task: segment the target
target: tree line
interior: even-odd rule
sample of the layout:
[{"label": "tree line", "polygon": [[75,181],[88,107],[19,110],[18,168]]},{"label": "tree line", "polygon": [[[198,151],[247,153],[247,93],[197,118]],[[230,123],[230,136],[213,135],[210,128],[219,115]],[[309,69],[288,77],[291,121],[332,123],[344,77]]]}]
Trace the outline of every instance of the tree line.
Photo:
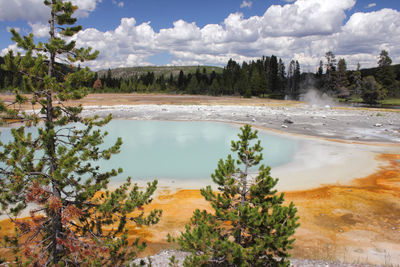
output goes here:
[{"label": "tree line", "polygon": [[144,93],[149,92],[161,92],[211,95],[215,96],[224,95],[232,95],[248,97],[254,96],[281,99],[299,99],[300,95],[306,93],[311,87],[317,90],[322,94],[326,94],[346,100],[362,99],[366,103],[372,104],[386,98],[400,98],[400,65],[392,65],[392,60],[387,51],[382,50],[379,56],[377,68],[362,69],[358,62],[356,70],[348,70],[345,58],[336,59],[335,54],[331,51],[326,52],[324,60],[320,60],[319,67],[315,73],[305,72],[301,73],[300,63],[296,60],[291,60],[287,68],[282,60],[273,55],[269,57],[264,56],[256,61],[244,62],[240,63],[230,59],[221,74],[214,71],[207,73],[206,68],[198,67],[195,73],[185,73],[182,69],[177,77],[171,74],[167,77],[163,75],[157,76],[152,72],[127,78],[113,78],[110,68],[102,77],[95,76],[92,89],[96,92],[121,92],[125,93],[136,92]]},{"label": "tree line", "polygon": [[195,94],[204,94],[217,96],[222,95],[261,96],[259,97],[270,96],[281,98],[286,94],[291,94],[295,95],[299,90],[300,86],[300,66],[299,62],[293,60],[290,64],[289,71],[286,75],[285,66],[282,60],[273,55],[269,57],[265,56],[258,60],[240,64],[230,58],[222,73],[217,73],[216,71],[208,72],[206,68],[198,67],[195,73],[186,73],[182,70],[175,77],[172,73],[168,76],[162,75],[155,76],[154,72],[148,72],[145,74],[137,75],[127,78],[113,78],[110,68],[107,73],[100,77],[96,75],[93,85],[94,90],[98,92],[165,92]]},{"label": "tree line", "polygon": [[[301,73],[300,63],[296,60],[291,60],[287,67],[281,59],[274,56],[264,56],[257,60],[239,63],[230,59],[221,72],[212,71],[208,72],[206,68],[199,66],[194,73],[187,72],[180,70],[179,75],[168,74],[157,75],[152,71],[129,77],[119,78],[113,77],[111,69],[101,76],[96,72],[91,78],[83,82],[84,86],[90,88],[91,92],[104,93],[146,93],[159,92],[177,94],[193,94],[219,96],[224,95],[231,95],[249,97],[255,96],[282,99],[299,99],[300,95],[313,88],[321,93],[340,98],[346,101],[355,101],[361,99],[366,103],[373,104],[380,100],[387,98],[400,98],[400,65],[392,65],[392,60],[387,51],[382,50],[379,56],[377,68],[361,69],[360,63],[355,70],[347,70],[347,61],[343,58],[337,59],[333,52],[329,51],[325,54],[325,58],[320,60],[316,73],[305,72]],[[10,71],[0,70],[0,91],[12,92],[16,88],[21,88],[23,83],[23,74]],[[63,64],[55,64],[55,76],[62,80],[62,74],[79,71],[81,70],[80,66],[76,67]],[[4,59],[0,57],[0,64],[4,64]],[[26,89],[24,93],[30,93]]]},{"label": "tree line", "polygon": [[400,98],[400,65],[396,65],[392,66],[392,60],[386,50],[382,50],[377,61],[378,67],[366,69],[362,69],[358,62],[356,70],[350,71],[347,70],[347,64],[345,59],[341,58],[337,61],[334,53],[330,51],[326,53],[324,63],[321,59],[317,72],[313,75],[315,87],[323,93],[338,97],[347,100],[361,98],[366,103],[373,104],[380,100],[387,98]]},{"label": "tree line", "polygon": [[[125,78],[117,78],[113,77],[110,68],[104,76],[99,77],[98,73],[95,73],[93,77],[84,83],[84,85],[93,89],[92,92],[106,92],[129,93],[136,92],[140,93],[153,92],[163,92],[192,94],[223,95],[239,95],[249,97],[253,96],[283,98],[288,94],[293,98],[297,98],[300,87],[300,65],[298,61],[291,60],[287,73],[285,65],[282,60],[273,55],[270,57],[263,57],[258,60],[240,64],[233,60],[229,60],[221,73],[217,73],[216,71],[208,72],[206,68],[198,67],[195,73],[185,73],[182,69],[177,76],[171,73],[169,76],[161,75],[156,75],[152,72]],[[0,70],[0,91],[13,91],[13,88],[20,88],[22,84],[23,75],[9,71]],[[79,71],[80,67],[75,68],[59,64],[58,67],[60,73]],[[0,57],[0,64],[4,64],[4,59]]]}]

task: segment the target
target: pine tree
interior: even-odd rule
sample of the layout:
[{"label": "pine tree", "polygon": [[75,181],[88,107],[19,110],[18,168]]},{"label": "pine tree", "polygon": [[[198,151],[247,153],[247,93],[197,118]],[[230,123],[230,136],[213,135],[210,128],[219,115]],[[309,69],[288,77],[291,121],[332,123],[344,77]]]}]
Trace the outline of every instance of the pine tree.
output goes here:
[{"label": "pine tree", "polygon": [[107,74],[107,76],[105,82],[107,87],[112,88],[113,86],[113,81],[111,69],[108,69]]},{"label": "pine tree", "polygon": [[125,82],[127,81],[123,81],[122,80],[121,85],[119,89],[119,91],[125,93],[129,92],[129,88],[127,83]]},{"label": "pine tree", "polygon": [[325,81],[325,90],[329,92],[336,92],[337,88],[337,78],[336,63],[336,59],[334,53],[330,51],[328,51],[325,55],[326,59],[326,62],[325,66],[326,70]]},{"label": "pine tree", "polygon": [[295,64],[294,77],[295,89],[295,93],[296,99],[297,99],[300,93],[300,88],[301,76],[300,65],[298,61],[296,60]]},{"label": "pine tree", "polygon": [[324,61],[320,60],[318,70],[317,68],[316,77],[316,87],[320,90],[322,90],[324,86],[323,73],[323,62]]},{"label": "pine tree", "polygon": [[181,69],[178,77],[178,89],[180,90],[184,90],[184,88],[186,85],[186,79],[187,79],[183,71]]},{"label": "pine tree", "polygon": [[282,97],[284,97],[285,93],[285,89],[286,75],[285,66],[281,58],[279,58],[278,67],[278,81],[279,79],[278,88],[278,94]]},{"label": "pine tree", "polygon": [[139,83],[137,85],[136,91],[140,93],[142,93],[146,91],[147,89],[146,84],[145,86],[142,80],[139,80]]},{"label": "pine tree", "polygon": [[172,73],[171,72],[169,79],[168,78],[168,83],[169,87],[172,87],[174,84],[175,83],[174,78]]},{"label": "pine tree", "polygon": [[352,80],[352,85],[351,83],[350,90],[352,95],[359,96],[361,95],[362,81],[362,77],[360,69],[358,64],[356,71],[353,72],[351,76]]},{"label": "pine tree", "polygon": [[337,80],[338,92],[338,96],[344,98],[348,98],[350,95],[349,88],[348,90],[349,82],[347,76],[347,65],[345,59],[341,58],[342,59],[339,59],[337,66]]},{"label": "pine tree", "polygon": [[338,68],[337,72],[338,85],[344,87],[348,86],[347,71],[347,64],[344,58],[340,58],[338,62]]},{"label": "pine tree", "polygon": [[263,79],[262,74],[260,74],[258,70],[254,64],[252,66],[251,77],[249,81],[250,91],[251,89],[251,94],[254,96],[261,96],[263,92],[263,82],[266,82],[266,79]]},{"label": "pine tree", "polygon": [[382,50],[379,57],[378,64],[378,70],[376,74],[376,79],[384,88],[387,92],[389,97],[393,97],[400,96],[400,85],[398,81],[396,79],[396,74],[395,69],[390,66],[392,64],[392,60],[386,50]]},{"label": "pine tree", "polygon": [[[50,37],[47,43],[35,43],[33,35],[22,37],[14,30],[10,30],[18,47],[26,50],[25,56],[9,52],[2,67],[7,71],[23,75],[23,84],[16,92],[15,103],[32,103],[33,113],[10,109],[0,101],[0,113],[3,121],[11,117],[37,129],[37,135],[26,132],[24,127],[12,128],[13,140],[6,144],[0,143],[0,200],[2,212],[7,214],[16,229],[16,237],[7,237],[5,241],[13,245],[16,256],[16,265],[27,264],[33,266],[55,265],[60,266],[117,266],[135,256],[135,252],[145,246],[137,240],[128,248],[127,229],[128,220],[132,223],[149,225],[158,221],[162,211],[154,210],[147,216],[140,212],[130,215],[135,209],[149,203],[158,181],[150,182],[144,192],[140,191],[137,185],[131,186],[130,178],[121,186],[112,192],[107,189],[111,178],[123,170],[115,169],[103,173],[95,163],[100,160],[107,160],[114,154],[118,153],[123,142],[119,138],[111,148],[100,148],[106,133],[102,133],[99,128],[110,121],[111,116],[104,118],[81,118],[82,106],[67,106],[65,101],[84,97],[90,89],[81,85],[94,78],[88,68],[75,69],[73,63],[95,59],[98,52],[92,52],[90,48],[76,48],[76,43],[68,38],[80,31],[82,26],[69,26],[75,24],[76,19],[71,16],[77,8],[70,3],[59,0],[47,1],[43,3],[50,8]],[[77,71],[65,72],[55,60],[60,59],[71,63],[70,68]],[[29,218],[20,220],[19,217],[24,210],[29,212]],[[29,97],[19,94],[21,90],[29,92]],[[39,110],[35,109],[35,105],[40,106]]]},{"label": "pine tree", "polygon": [[386,50],[382,50],[379,56],[378,62],[378,66],[380,67],[389,66],[392,64],[392,60],[389,55],[389,54]]},{"label": "pine tree", "polygon": [[289,266],[289,251],[292,247],[294,240],[292,236],[298,226],[296,214],[297,210],[292,202],[287,206],[283,206],[284,194],[278,194],[274,188],[278,181],[270,176],[270,168],[262,165],[257,175],[250,175],[250,168],[258,165],[262,159],[262,148],[257,136],[257,131],[253,131],[249,125],[245,125],[241,130],[238,141],[232,141],[231,148],[233,152],[237,153],[237,160],[233,159],[230,154],[225,161],[220,160],[217,168],[212,176],[213,181],[218,185],[218,193],[214,193],[210,185],[200,191],[215,211],[210,213],[196,209],[186,229],[177,240],[182,249],[193,253],[185,259],[184,266]]},{"label": "pine tree", "polygon": [[275,94],[279,94],[279,75],[278,77],[279,70],[278,61],[276,56],[272,55],[269,62],[269,86],[270,90]]},{"label": "pine tree", "polygon": [[289,68],[287,76],[288,76],[288,84],[287,93],[290,97],[290,98],[294,99],[298,98],[298,97],[300,93],[300,65],[298,61],[291,60],[290,65],[289,63]]},{"label": "pine tree", "polygon": [[377,100],[381,100],[386,96],[387,92],[385,88],[375,80],[374,76],[368,76],[363,79],[362,86],[362,97],[364,102],[368,104],[376,104]]},{"label": "pine tree", "polygon": [[237,90],[240,94],[241,95],[247,97],[247,98],[251,97],[251,91],[249,85],[249,80],[247,68],[246,64],[244,65],[242,65],[242,67],[240,70],[238,80],[236,84]]},{"label": "pine tree", "polygon": [[196,76],[192,76],[189,81],[187,86],[186,90],[188,94],[197,94],[199,90],[198,89],[199,87]]},{"label": "pine tree", "polygon": [[323,74],[323,62],[324,61],[320,60],[318,69],[316,75],[317,78],[321,78]]},{"label": "pine tree", "polygon": [[210,93],[211,95],[216,96],[220,95],[221,91],[220,87],[221,87],[219,82],[217,78],[214,78],[210,87]]}]

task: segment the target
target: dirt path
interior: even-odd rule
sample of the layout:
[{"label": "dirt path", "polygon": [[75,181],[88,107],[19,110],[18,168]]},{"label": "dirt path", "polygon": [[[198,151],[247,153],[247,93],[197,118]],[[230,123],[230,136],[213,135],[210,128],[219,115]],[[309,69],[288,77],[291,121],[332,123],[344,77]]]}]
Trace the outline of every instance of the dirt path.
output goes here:
[{"label": "dirt path", "polygon": [[[91,94],[80,100],[74,101],[70,101],[70,103],[77,104],[81,104],[86,106],[95,105],[111,106],[116,105],[141,105],[145,104],[168,105],[229,105],[287,105],[296,104],[296,101],[286,101],[256,98],[250,99],[239,97],[231,97],[227,96],[219,97],[196,95],[179,95],[157,94],[127,94],[106,93],[102,94]],[[12,94],[0,94],[0,99],[11,104],[14,99]],[[24,107],[30,109],[31,105],[27,105]]]}]

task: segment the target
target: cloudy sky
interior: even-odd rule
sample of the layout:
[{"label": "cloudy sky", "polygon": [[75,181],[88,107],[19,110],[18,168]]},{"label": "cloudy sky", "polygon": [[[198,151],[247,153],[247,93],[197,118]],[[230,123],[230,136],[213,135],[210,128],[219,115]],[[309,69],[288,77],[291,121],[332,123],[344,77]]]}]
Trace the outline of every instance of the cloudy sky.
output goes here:
[{"label": "cloudy sky", "polygon": [[[100,51],[99,59],[87,65],[94,69],[144,65],[211,65],[224,66],[230,58],[240,62],[259,58],[263,55],[275,55],[288,62],[292,59],[299,60],[304,71],[316,71],[319,62],[327,51],[333,51],[338,58],[345,58],[350,68],[354,68],[359,61],[363,68],[377,66],[377,57],[382,49],[387,50],[395,63],[400,63],[400,0],[201,0],[72,0],[79,6],[78,21],[84,28],[76,37],[79,46],[90,46]],[[9,48],[16,48],[10,39],[9,28],[15,28],[22,34],[33,33],[40,40],[46,40],[48,33],[47,24],[49,9],[42,4],[43,0],[0,0],[0,55],[4,55]]]}]

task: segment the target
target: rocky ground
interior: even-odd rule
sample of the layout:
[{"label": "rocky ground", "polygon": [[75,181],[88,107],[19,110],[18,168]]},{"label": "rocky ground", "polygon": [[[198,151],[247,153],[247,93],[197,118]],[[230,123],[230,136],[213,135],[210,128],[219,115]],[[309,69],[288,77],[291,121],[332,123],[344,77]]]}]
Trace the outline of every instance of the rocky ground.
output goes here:
[{"label": "rocky ground", "polygon": [[[250,123],[257,126],[278,130],[290,133],[321,137],[326,138],[358,141],[400,143],[400,110],[371,109],[363,108],[353,108],[336,103],[329,99],[324,99],[317,96],[306,98],[305,102],[273,100],[260,98],[220,97],[184,95],[149,94],[91,94],[81,100],[75,100],[66,104],[76,105],[80,104],[84,106],[86,115],[100,114],[104,116],[111,112],[117,118],[160,120],[197,120],[202,121],[206,120],[243,123]],[[13,95],[0,94],[0,99],[6,104],[14,103]],[[33,107],[29,105],[22,105],[22,109],[29,110]],[[41,107],[37,106],[36,111]]]},{"label": "rocky ground", "polygon": [[[183,266],[182,263],[184,259],[189,253],[178,251],[170,250],[166,250],[150,257],[138,259],[133,262],[137,265],[143,264],[148,265],[150,262],[152,267],[162,267],[169,266],[170,261],[169,259],[173,256],[175,256],[175,260],[178,262],[178,266]],[[296,267],[348,267],[355,266],[353,267],[360,266],[367,267],[373,265],[359,264],[355,263],[355,264],[344,263],[323,261],[291,259],[291,266]]]},{"label": "rocky ground", "polygon": [[374,109],[359,109],[301,104],[281,106],[260,105],[256,106],[228,105],[125,105],[103,106],[85,106],[84,115],[89,116],[94,114],[105,116],[112,112],[114,118],[157,120],[173,120],[216,121],[240,123],[249,123],[253,125],[295,134],[299,134],[334,139],[338,139],[369,142],[379,142],[400,143],[400,112]]}]

